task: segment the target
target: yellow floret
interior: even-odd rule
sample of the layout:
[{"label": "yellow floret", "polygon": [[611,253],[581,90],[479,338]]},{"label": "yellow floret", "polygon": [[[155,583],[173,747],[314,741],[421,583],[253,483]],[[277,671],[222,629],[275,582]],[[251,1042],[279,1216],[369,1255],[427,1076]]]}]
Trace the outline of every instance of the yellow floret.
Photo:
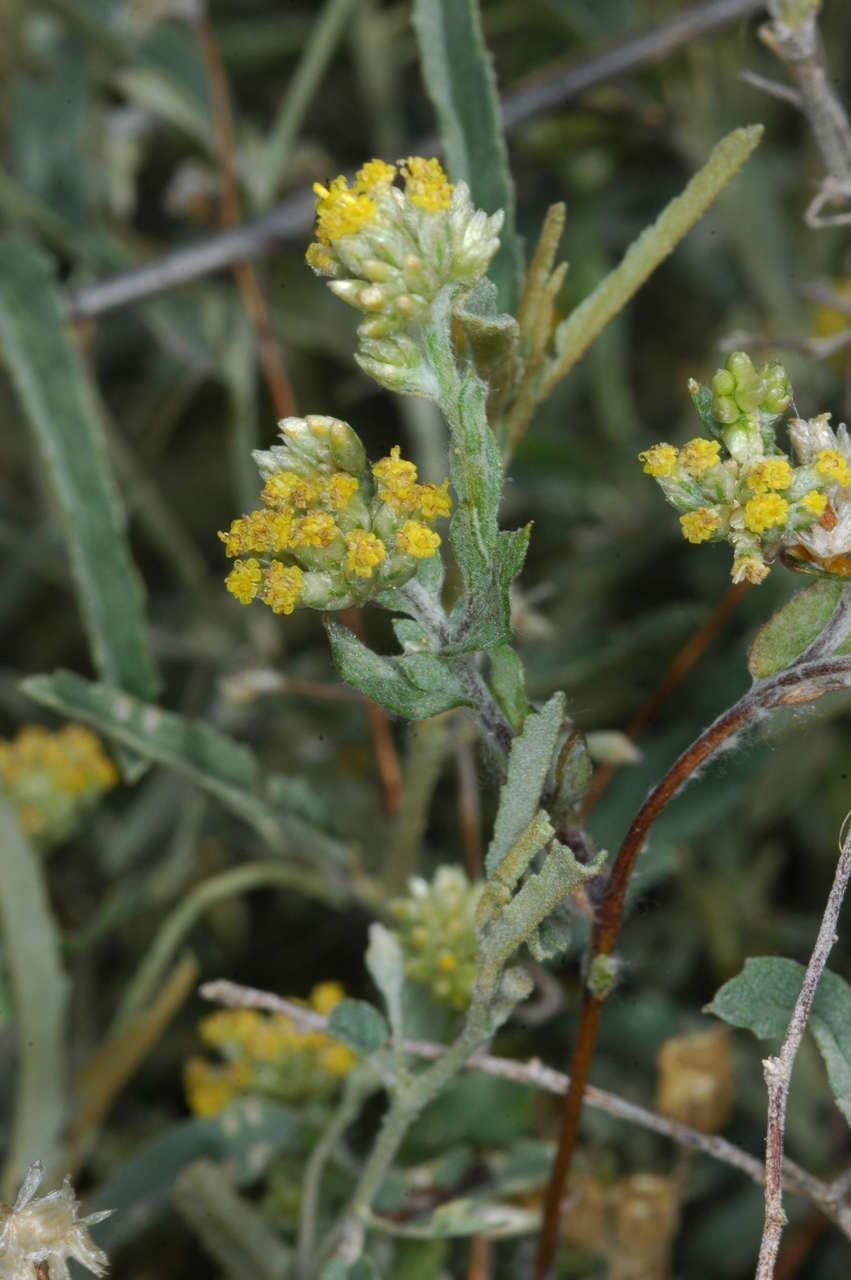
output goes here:
[{"label": "yellow floret", "polygon": [[218,1047],[229,1045],[245,1049],[251,1042],[262,1017],[259,1011],[245,1008],[219,1010],[205,1018],[199,1023],[198,1030],[203,1041],[208,1045]]},{"label": "yellow floret", "polygon": [[286,549],[290,544],[292,533],[292,519],[288,513],[261,509],[233,521],[227,534],[219,532],[218,536],[225,544],[226,555],[231,556],[248,551],[274,553]]},{"label": "yellow floret", "polygon": [[428,483],[418,486],[416,490],[419,514],[425,519],[432,520],[449,516],[451,509],[451,499],[448,492],[448,478],[439,486],[433,483]]},{"label": "yellow floret", "polygon": [[309,1002],[314,1011],[326,1017],[345,997],[345,990],[339,982],[327,981],[315,985],[310,993]]},{"label": "yellow floret", "polygon": [[456,958],[450,951],[445,951],[440,954],[438,961],[438,966],[441,971],[445,973],[449,973],[454,972],[457,968],[458,963]]},{"label": "yellow floret", "polygon": [[691,543],[698,544],[710,539],[720,526],[721,522],[720,516],[710,508],[703,507],[680,516],[680,520],[683,537]]},{"label": "yellow floret", "polygon": [[323,496],[332,510],[336,511],[344,509],[359,490],[359,483],[356,477],[344,472],[337,472],[328,479]]},{"label": "yellow floret", "polygon": [[434,531],[424,525],[412,520],[407,520],[397,532],[395,541],[396,549],[403,554],[412,556],[416,558],[426,558],[433,555],[441,544],[440,536]]},{"label": "yellow floret", "polygon": [[381,500],[406,510],[412,510],[416,506],[418,495],[416,487],[417,469],[414,464],[401,458],[398,444],[391,449],[390,455],[379,460],[372,468],[373,473],[379,484],[378,496]]},{"label": "yellow floret", "polygon": [[319,511],[315,511],[307,514],[295,527],[293,542],[295,546],[301,546],[324,549],[331,545],[340,534],[339,530],[333,519],[329,514]]},{"label": "yellow floret", "polygon": [[345,1075],[349,1072],[356,1062],[356,1057],[345,1045],[330,1043],[328,1048],[320,1052],[318,1060],[319,1066],[329,1074],[337,1077]]},{"label": "yellow floret", "polygon": [[242,1063],[235,1063],[223,1069],[214,1067],[200,1058],[190,1058],[184,1066],[184,1088],[189,1106],[193,1113],[200,1117],[208,1117],[218,1114],[227,1107],[243,1084],[247,1083],[250,1073]]},{"label": "yellow floret", "polygon": [[303,571],[297,566],[286,566],[278,561],[273,561],[265,573],[264,578],[263,601],[278,615],[288,615],[293,612],[303,584]]},{"label": "yellow floret", "polygon": [[716,465],[720,458],[720,445],[718,441],[704,438],[694,438],[684,445],[679,454],[679,464],[681,468],[691,475],[698,476]]},{"label": "yellow floret", "polygon": [[285,510],[291,508],[305,510],[318,501],[319,489],[316,483],[310,479],[290,472],[275,472],[267,479],[261,494],[261,500],[268,506]]},{"label": "yellow floret", "polygon": [[654,478],[663,478],[671,475],[675,472],[678,456],[678,450],[672,445],[665,443],[660,443],[643,452],[639,453],[638,458],[644,464],[643,468],[644,472]]},{"label": "yellow floret", "polygon": [[770,573],[769,566],[756,557],[747,556],[736,559],[733,564],[731,574],[733,583],[736,584],[747,581],[753,584],[760,584]]},{"label": "yellow floret", "polygon": [[816,470],[818,474],[832,483],[838,484],[844,487],[851,483],[851,475],[846,458],[836,449],[826,449],[818,451],[816,466]]},{"label": "yellow floret", "polygon": [[331,245],[343,238],[354,235],[375,220],[377,209],[375,202],[366,193],[359,191],[357,187],[349,189],[345,175],[340,175],[326,187],[319,183],[314,183],[313,190],[317,197],[316,216],[316,237],[320,244]]},{"label": "yellow floret", "polygon": [[430,212],[439,212],[450,208],[453,185],[449,181],[437,158],[409,157],[402,169],[407,197],[411,203]]},{"label": "yellow floret", "polygon": [[782,526],[787,520],[789,508],[788,502],[773,492],[766,492],[749,500],[744,509],[744,520],[745,526],[751,533],[760,534],[773,527]]},{"label": "yellow floret", "polygon": [[815,518],[819,518],[823,514],[827,504],[827,499],[826,495],[814,489],[807,492],[800,500],[800,505]]},{"label": "yellow floret", "polygon": [[247,605],[256,598],[262,579],[262,573],[258,561],[254,558],[247,560],[237,560],[225,580],[226,589],[243,605]]},{"label": "yellow floret", "polygon": [[361,529],[356,529],[346,535],[345,541],[347,550],[344,566],[346,572],[365,578],[372,577],[374,569],[386,559],[386,548],[383,542],[374,534]]},{"label": "yellow floret", "polygon": [[373,159],[359,169],[356,176],[355,188],[363,192],[370,193],[387,187],[391,185],[396,174],[395,166],[379,159]]},{"label": "yellow floret", "polygon": [[311,242],[305,254],[306,264],[316,273],[324,275],[333,275],[336,264],[333,256],[326,247],[316,242]]},{"label": "yellow floret", "polygon": [[766,458],[755,464],[747,473],[745,478],[748,486],[755,494],[763,494],[769,491],[782,491],[789,488],[793,479],[793,471],[788,461],[784,458]]}]

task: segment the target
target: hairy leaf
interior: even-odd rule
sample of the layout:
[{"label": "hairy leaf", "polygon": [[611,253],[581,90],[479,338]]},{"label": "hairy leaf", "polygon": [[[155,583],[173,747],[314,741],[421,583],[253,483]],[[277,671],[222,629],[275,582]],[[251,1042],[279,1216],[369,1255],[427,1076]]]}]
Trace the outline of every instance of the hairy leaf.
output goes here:
[{"label": "hairy leaf", "polygon": [[829,621],[837,604],[843,588],[841,582],[824,579],[814,583],[798,593],[771,617],[758,631],[749,649],[748,666],[751,674],[756,678],[769,677],[789,665],[814,641]]},{"label": "hairy leaf", "polygon": [[365,1001],[354,999],[346,999],[334,1006],[329,1017],[328,1034],[340,1041],[360,1056],[368,1056],[380,1049],[386,1042],[389,1034],[387,1024],[380,1012],[372,1005]]},{"label": "hairy leaf", "polygon": [[433,654],[414,653],[395,658],[378,655],[371,650],[343,625],[331,620],[326,623],[334,661],[344,679],[390,712],[412,720],[424,719],[459,705],[471,705],[469,700],[447,661]]},{"label": "hairy leaf", "polygon": [[413,14],[425,84],[435,109],[450,176],[468,183],[474,204],[491,214],[502,208],[506,214],[501,234],[501,247],[489,272],[498,285],[501,309],[514,313],[522,269],[522,248],[515,230],[515,200],[500,117],[498,93],[491,59],[484,42],[477,0],[415,0]]},{"label": "hairy leaf", "polygon": [[564,695],[556,692],[540,710],[527,716],[521,734],[513,740],[510,752],[506,780],[502,789],[492,840],[486,856],[486,873],[492,877],[536,814],[552,761],[553,754],[564,715]]},{"label": "hairy leaf", "polygon": [[[751,1030],[758,1038],[779,1038],[785,1035],[804,977],[804,966],[790,959],[779,957],[752,957],[747,960],[743,971],[721,987],[705,1010],[733,1025]],[[838,1107],[851,1125],[851,986],[836,974],[827,969],[821,977],[812,1006],[808,1024],[824,1060],[831,1088]]]}]

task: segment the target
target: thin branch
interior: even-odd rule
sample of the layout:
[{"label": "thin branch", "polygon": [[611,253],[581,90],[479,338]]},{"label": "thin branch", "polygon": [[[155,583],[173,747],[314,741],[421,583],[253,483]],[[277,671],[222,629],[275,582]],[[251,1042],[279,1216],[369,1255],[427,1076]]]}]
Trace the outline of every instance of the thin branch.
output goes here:
[{"label": "thin branch", "polygon": [[739,331],[729,334],[718,343],[719,350],[727,352],[745,349],[751,350],[760,349],[788,350],[798,352],[817,360],[828,359],[851,343],[851,327],[847,327],[838,333],[822,337],[775,336],[763,334],[755,334]]},{"label": "thin branch", "polygon": [[[590,1107],[663,1136],[683,1147],[711,1157],[743,1173],[757,1184],[764,1185],[765,1170],[762,1162],[720,1136],[703,1133],[605,1090],[588,1085],[585,1092],[585,1100]],[[299,1031],[327,1031],[328,1019],[312,1010],[275,994],[221,979],[205,983],[198,989],[202,999],[229,1007],[262,1009],[285,1014]],[[523,1062],[479,1052],[467,1059],[466,1068],[556,1095],[565,1095],[571,1078],[535,1059]],[[822,1182],[793,1162],[784,1159],[785,1189],[813,1202],[851,1240],[851,1209],[842,1206],[834,1190],[836,1183]],[[399,1047],[403,1055],[436,1061],[445,1053],[446,1046],[431,1042],[406,1040]]]},{"label": "thin branch", "polygon": [[800,109],[802,108],[802,99],[800,93],[788,86],[745,68],[738,71],[737,79],[760,91],[794,106]]},{"label": "thin branch", "polygon": [[781,1237],[786,1221],[782,1200],[783,1180],[782,1168],[785,1119],[788,1093],[794,1062],[808,1022],[814,998],[830,952],[836,940],[836,930],[841,907],[851,874],[851,832],[847,819],[836,872],[817,937],[779,1054],[762,1061],[768,1093],[768,1116],[765,1171],[765,1219],[755,1280],[772,1280]]},{"label": "thin branch", "polygon": [[[751,726],[768,709],[816,700],[828,692],[848,687],[851,682],[851,658],[831,658],[813,662],[799,661],[773,677],[756,683],[740,700],[724,713],[680,755],[640,808],[620,847],[599,912],[592,943],[592,957],[612,955],[618,938],[629,881],[653,823],[699,767],[721,750],[737,733]],[[549,1276],[558,1239],[563,1194],[578,1135],[579,1122],[605,995],[594,995],[586,988],[571,1064],[571,1081],[566,1097],[556,1157],[546,1195],[544,1219],[536,1263],[535,1280]]]},{"label": "thin branch", "polygon": [[[91,318],[232,267],[235,262],[257,259],[286,243],[300,242],[309,234],[314,215],[314,195],[306,188],[288,197],[267,214],[225,232],[205,238],[127,272],[123,272],[68,294],[68,314],[75,319]],[[503,129],[510,134],[529,121],[576,98],[591,89],[655,63],[698,38],[720,30],[761,10],[763,0],[715,0],[696,5],[648,31],[638,32],[607,48],[553,68],[550,74],[507,94],[502,103]],[[438,140],[430,137],[415,141],[410,150],[426,155],[438,152]]]}]

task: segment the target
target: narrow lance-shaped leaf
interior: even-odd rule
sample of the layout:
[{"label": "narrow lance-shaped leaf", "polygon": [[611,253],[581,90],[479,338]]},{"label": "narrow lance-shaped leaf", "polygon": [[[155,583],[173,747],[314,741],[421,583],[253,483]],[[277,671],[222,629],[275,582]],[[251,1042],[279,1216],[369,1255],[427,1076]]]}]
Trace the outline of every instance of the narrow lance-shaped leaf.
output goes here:
[{"label": "narrow lance-shaped leaf", "polygon": [[500,248],[489,273],[497,284],[502,310],[515,311],[522,269],[522,247],[515,231],[515,199],[501,123],[497,88],[491,60],[485,45],[477,0],[414,0],[413,17],[425,83],[435,110],[450,177],[468,183],[474,204],[491,215],[501,208],[505,213]]},{"label": "narrow lance-shaped leaf", "polygon": [[253,827],[276,849],[285,847],[290,837],[312,853],[339,863],[347,860],[347,852],[334,838],[304,821],[299,813],[287,812],[284,805],[292,789],[278,783],[274,775],[264,777],[252,750],[205,724],[145,703],[111,687],[85,680],[72,673],[59,671],[51,675],[30,677],[21,684],[25,693],[62,714],[87,723],[108,738],[148,760],[172,768],[209,793]]},{"label": "narrow lance-shaped leaf", "polygon": [[127,545],[120,501],[108,466],[105,445],[93,395],[64,324],[60,296],[45,258],[27,243],[8,237],[0,239],[0,355],[7,367],[40,452],[69,551],[73,577],[96,668],[107,682],[145,699],[155,695],[159,684],[145,626],[143,591]]},{"label": "narrow lance-shaped leaf", "polygon": [[11,1201],[30,1164],[37,1159],[47,1162],[54,1158],[65,1115],[66,1091],[66,1068],[64,1048],[64,1020],[66,1005],[66,980],[61,966],[57,930],[50,910],[40,857],[25,838],[8,803],[0,795],[0,849],[3,863],[0,878],[0,935],[11,982],[18,1047],[18,1077],[10,1135],[0,1194]]},{"label": "narrow lance-shaped leaf", "polygon": [[540,710],[526,717],[522,733],[512,742],[505,784],[502,789],[492,840],[486,856],[486,873],[492,877],[536,814],[547,777],[564,715],[564,695],[556,692]]},{"label": "narrow lance-shaped leaf", "polygon": [[[779,1038],[785,1035],[804,979],[804,966],[790,959],[779,957],[752,957],[746,961],[744,970],[721,987],[705,1011],[714,1014],[730,1024],[748,1029],[761,1038]],[[836,974],[827,969],[822,975],[812,1005],[808,1024],[826,1065],[829,1082],[838,1108],[851,1125],[851,986]]]}]

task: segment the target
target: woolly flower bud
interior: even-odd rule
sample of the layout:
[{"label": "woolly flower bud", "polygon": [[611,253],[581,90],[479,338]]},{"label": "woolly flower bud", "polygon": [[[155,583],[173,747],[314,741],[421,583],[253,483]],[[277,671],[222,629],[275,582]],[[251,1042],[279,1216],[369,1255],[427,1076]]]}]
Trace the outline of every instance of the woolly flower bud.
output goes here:
[{"label": "woolly flower bud", "polygon": [[23,727],[14,740],[0,743],[0,787],[9,795],[21,827],[34,842],[44,848],[52,847],[73,835],[106,791],[115,786],[118,780],[118,772],[95,735],[83,727],[70,725],[58,731],[50,731],[37,725]]},{"label": "woolly flower bud", "polygon": [[490,216],[473,208],[466,183],[451,184],[436,158],[408,157],[399,170],[404,189],[395,186],[396,167],[375,159],[362,167],[351,186],[343,175],[326,185],[314,184],[317,201],[316,241],[307,249],[306,261],[317,274],[332,278],[329,286],[339,298],[366,316],[359,330],[361,342],[360,364],[378,381],[401,390],[415,384],[423,356],[418,344],[393,347],[374,342],[416,331],[429,318],[431,306],[440,291],[449,285],[468,290],[483,278],[497,249],[503,213]]},{"label": "woolly flower bud", "polygon": [[471,885],[463,869],[442,865],[431,883],[419,878],[409,880],[409,897],[392,901],[389,909],[398,923],[397,936],[405,957],[405,973],[410,980],[427,986],[436,1000],[457,1009],[463,1009],[469,1004],[476,978],[477,941],[475,914],[484,887],[479,881]]},{"label": "woolly flower bud", "polygon": [[60,1188],[38,1198],[35,1193],[44,1175],[43,1165],[37,1161],[30,1167],[13,1206],[0,1203],[0,1280],[32,1280],[38,1266],[45,1266],[51,1280],[71,1280],[68,1262],[71,1258],[96,1276],[102,1276],[108,1267],[108,1257],[92,1242],[88,1228],[110,1216],[111,1210],[97,1212],[82,1218],[78,1217],[79,1205],[68,1177]]},{"label": "woolly flower bud", "polygon": [[[355,1061],[354,1055],[343,1045],[322,1032],[303,1032],[296,1029],[290,1018],[282,1014],[269,1014],[253,1009],[222,1009],[204,1019],[199,1025],[199,1033],[206,1046],[216,1050],[224,1061],[220,1065],[199,1057],[189,1058],[184,1067],[184,1087],[190,1108],[198,1116],[212,1116],[224,1110],[237,1096],[248,1093],[271,1096],[289,1103],[325,1097],[334,1092]],[[313,988],[308,1002],[293,1000],[326,1017],[345,996],[345,991],[339,983],[323,982]]]},{"label": "woolly flower bud", "polygon": [[767,364],[758,370],[743,352],[734,352],[712,380],[712,391],[692,381],[689,386],[700,416],[717,438],[694,438],[680,449],[664,442],[638,454],[646,473],[656,479],[668,501],[679,511],[682,536],[690,543],[727,540],[733,549],[732,581],[758,583],[764,580],[778,555],[792,568],[851,576],[842,558],[851,551],[851,445],[844,426],[834,433],[825,414],[807,423],[793,419],[789,433],[798,462],[797,466],[778,449],[773,423],[792,398],[783,366]]},{"label": "woolly flower bud", "polygon": [[733,1101],[734,1081],[729,1039],[724,1028],[714,1028],[708,1031],[669,1039],[664,1042],[658,1054],[658,1068],[657,1109],[666,1116],[706,1133],[717,1132],[726,1123]]},{"label": "woolly flower bud", "polygon": [[390,587],[400,587],[414,575],[419,560],[436,555],[442,541],[430,525],[449,514],[448,480],[441,485],[418,483],[416,465],[402,458],[398,446],[369,470],[362,444],[350,426],[340,420],[313,415],[305,419],[288,418],[280,423],[281,444],[254,454],[264,482],[260,498],[265,506],[233,521],[228,531],[218,533],[228,556],[239,556],[224,582],[229,592],[244,606],[257,599],[279,615],[290,615],[296,608],[339,609],[361,604]]}]

